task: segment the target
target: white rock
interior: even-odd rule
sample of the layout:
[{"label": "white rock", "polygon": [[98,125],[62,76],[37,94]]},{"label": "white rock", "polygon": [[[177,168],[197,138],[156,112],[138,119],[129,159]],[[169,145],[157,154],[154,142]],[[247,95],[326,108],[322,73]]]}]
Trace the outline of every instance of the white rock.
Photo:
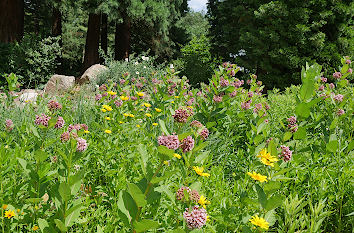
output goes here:
[{"label": "white rock", "polygon": [[104,66],[99,64],[95,64],[88,68],[82,76],[77,81],[78,84],[88,83],[92,83],[96,82],[97,78],[97,77],[99,74],[100,73],[107,70],[107,67]]},{"label": "white rock", "polygon": [[75,83],[75,78],[74,76],[54,75],[49,79],[49,80],[47,84],[46,85],[45,90],[44,90],[46,94],[53,95],[59,94],[63,92],[71,90],[74,87]]}]

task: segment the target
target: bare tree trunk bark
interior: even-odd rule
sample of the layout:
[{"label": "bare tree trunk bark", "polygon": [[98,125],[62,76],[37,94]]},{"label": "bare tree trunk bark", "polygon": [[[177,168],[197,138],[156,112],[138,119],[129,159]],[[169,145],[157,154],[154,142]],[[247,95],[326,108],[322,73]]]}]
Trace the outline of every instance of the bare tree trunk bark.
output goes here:
[{"label": "bare tree trunk bark", "polygon": [[130,20],[127,16],[122,23],[117,23],[116,25],[115,40],[115,59],[118,60],[123,60],[127,58],[129,58],[130,49],[131,37],[131,24]]},{"label": "bare tree trunk bark", "polygon": [[102,17],[98,14],[90,13],[89,16],[88,26],[86,38],[85,53],[84,58],[83,71],[84,71],[92,65],[95,64],[99,63],[99,54],[98,50],[99,46],[100,30],[100,17]]},{"label": "bare tree trunk bark", "polygon": [[107,40],[108,30],[108,18],[107,14],[102,14],[101,31],[101,47],[105,54],[107,54],[108,44]]},{"label": "bare tree trunk bark", "polygon": [[24,22],[24,0],[0,0],[0,42],[6,43],[10,43],[15,41],[19,41],[23,38]]}]

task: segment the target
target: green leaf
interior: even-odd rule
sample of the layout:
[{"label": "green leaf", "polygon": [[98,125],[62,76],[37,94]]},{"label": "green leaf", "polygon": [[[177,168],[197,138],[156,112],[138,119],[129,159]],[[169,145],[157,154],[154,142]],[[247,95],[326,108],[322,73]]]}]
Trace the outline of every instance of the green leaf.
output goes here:
[{"label": "green leaf", "polygon": [[59,187],[59,191],[58,189],[60,195],[63,200],[63,201],[67,201],[69,200],[71,195],[71,191],[70,187],[67,183],[63,182],[64,183],[60,183]]},{"label": "green leaf", "polygon": [[159,182],[164,180],[170,177],[172,175],[177,173],[174,171],[168,171],[166,172],[165,172],[163,176],[158,177],[154,176],[156,177],[152,178],[150,182],[153,184],[159,183]]},{"label": "green leaf", "polygon": [[43,219],[39,218],[38,221],[38,225],[42,232],[48,232],[48,229],[45,228],[49,228],[49,225],[47,221]]},{"label": "green leaf", "polygon": [[194,162],[197,164],[203,165],[206,160],[206,158],[207,160],[210,152],[209,151],[205,151],[201,153],[196,157]]},{"label": "green leaf", "polygon": [[252,233],[251,229],[247,226],[243,226],[242,229],[242,233]]},{"label": "green leaf", "polygon": [[164,155],[168,156],[168,158],[173,158],[173,156],[175,152],[174,150],[170,149],[169,149],[165,146],[159,146],[158,148],[158,152]]},{"label": "green leaf", "polygon": [[308,118],[310,115],[310,106],[308,104],[304,103],[301,103],[296,106],[295,111],[297,115],[304,118]]},{"label": "green leaf", "polygon": [[25,200],[26,203],[30,203],[35,204],[42,202],[44,200],[41,198],[29,198]]},{"label": "green leaf", "polygon": [[267,124],[268,123],[262,122],[257,128],[257,135],[262,132]]},{"label": "green leaf", "polygon": [[330,142],[326,144],[326,149],[331,152],[335,153],[338,147],[338,141],[330,141]]},{"label": "green leaf", "polygon": [[67,232],[67,228],[64,223],[60,220],[58,219],[54,219],[54,221],[56,225],[61,232]]},{"label": "green leaf", "polygon": [[124,203],[125,208],[129,211],[129,214],[132,219],[135,219],[138,209],[138,207],[136,203],[133,198],[127,191],[123,190],[122,194],[122,198]]},{"label": "green leaf", "polygon": [[292,133],[290,132],[286,132],[283,137],[283,141],[287,141],[292,137]]},{"label": "green leaf", "polygon": [[267,148],[269,153],[273,156],[277,156],[277,148],[275,144],[274,140],[271,140],[268,144],[268,148]]},{"label": "green leaf", "polygon": [[34,156],[36,160],[38,163],[42,163],[44,161],[48,158],[48,156],[47,152],[46,152],[42,150],[37,150],[34,152]]},{"label": "green leaf", "polygon": [[256,185],[255,184],[258,196],[258,200],[262,207],[265,208],[266,208],[267,200],[266,194],[265,193],[261,187],[257,184]]},{"label": "green leaf", "polygon": [[150,220],[148,219],[144,219],[138,222],[134,222],[134,228],[136,232],[143,232],[151,229],[155,229],[159,227],[159,223],[156,221]]},{"label": "green leaf", "polygon": [[40,137],[37,130],[34,126],[30,124],[29,126],[34,136],[36,136],[37,138],[41,138]]},{"label": "green leaf", "polygon": [[65,226],[69,228],[71,227],[78,218],[80,216],[80,212],[83,205],[84,204],[79,204],[77,205],[72,207],[64,214],[66,214],[65,221]]},{"label": "green leaf", "polygon": [[142,169],[144,174],[146,175],[146,168],[149,157],[147,150],[145,145],[141,144],[138,145],[138,150],[140,154],[140,158]]},{"label": "green leaf", "polygon": [[146,205],[146,202],[144,194],[142,192],[138,186],[134,184],[130,183],[127,184],[128,188],[128,191],[131,196],[135,202],[138,207],[142,207]]},{"label": "green leaf", "polygon": [[179,142],[180,141],[181,141],[187,137],[188,136],[192,134],[192,132],[185,132],[185,133],[178,135]]},{"label": "green leaf", "polygon": [[297,128],[299,129],[294,133],[294,139],[298,140],[301,139],[305,139],[306,137],[306,129],[302,127]]},{"label": "green leaf", "polygon": [[123,198],[123,192],[125,191],[121,191],[118,196],[118,207],[119,211],[118,213],[120,217],[120,218],[127,227],[131,225],[130,224],[131,217],[129,213],[129,212],[125,206]]},{"label": "green leaf", "polygon": [[279,190],[281,186],[281,183],[279,182],[274,181],[270,181],[264,185],[264,191],[267,193],[269,193]]},{"label": "green leaf", "polygon": [[276,221],[275,211],[274,209],[269,211],[268,211],[264,217],[264,219],[269,223],[269,227],[270,226],[274,225]]},{"label": "green leaf", "polygon": [[162,132],[166,135],[170,135],[170,134],[167,129],[164,121],[160,119],[159,118],[159,122]]},{"label": "green leaf", "polygon": [[57,117],[53,117],[49,120],[48,124],[48,128],[50,128],[54,127],[56,123],[58,118]]},{"label": "green leaf", "polygon": [[280,204],[281,206],[284,200],[284,197],[279,194],[274,194],[276,195],[271,196],[267,201],[265,209],[269,211],[270,210],[274,209],[280,206]]},{"label": "green leaf", "polygon": [[99,225],[97,225],[96,233],[104,233],[103,228]]}]

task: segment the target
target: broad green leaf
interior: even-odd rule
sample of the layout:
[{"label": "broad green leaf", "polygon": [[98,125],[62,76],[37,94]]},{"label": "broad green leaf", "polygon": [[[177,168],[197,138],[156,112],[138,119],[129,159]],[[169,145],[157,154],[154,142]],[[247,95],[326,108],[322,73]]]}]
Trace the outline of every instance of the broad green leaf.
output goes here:
[{"label": "broad green leaf", "polygon": [[297,128],[299,129],[294,133],[294,139],[298,140],[299,139],[305,139],[306,137],[306,129],[302,127]]},{"label": "broad green leaf", "polygon": [[277,156],[277,150],[274,140],[271,140],[268,144],[268,148],[267,148],[269,153],[273,156]]},{"label": "broad green leaf", "polygon": [[132,183],[128,183],[127,185],[128,187],[128,191],[131,196],[135,202],[138,207],[142,207],[146,205],[146,202],[144,194],[142,192],[138,186]]},{"label": "broad green leaf", "polygon": [[257,135],[262,132],[267,124],[266,122],[262,122],[257,128]]},{"label": "broad green leaf", "polygon": [[123,191],[121,191],[118,196],[118,202],[117,202],[119,210],[118,213],[120,217],[120,218],[127,227],[130,226],[130,222],[132,218],[131,217],[129,213],[129,212],[125,206],[123,198]]},{"label": "broad green leaf", "polygon": [[286,132],[283,137],[283,141],[287,141],[292,137],[292,133],[290,132]]},{"label": "broad green leaf", "polygon": [[207,160],[209,155],[209,151],[205,151],[201,153],[197,156],[196,157],[194,162],[197,164],[203,165],[206,160]]},{"label": "broad green leaf", "polygon": [[144,219],[138,222],[134,222],[134,228],[136,232],[143,232],[151,229],[155,229],[159,227],[159,223],[156,221],[150,220],[148,219]]},{"label": "broad green leaf", "polygon": [[136,203],[133,198],[127,191],[123,190],[122,194],[122,198],[124,203],[125,208],[129,211],[129,214],[132,219],[135,219],[138,209],[138,207]]},{"label": "broad green leaf", "polygon": [[70,187],[67,183],[63,182],[64,183],[60,183],[59,187],[59,191],[58,189],[60,195],[63,200],[64,201],[65,201],[69,200],[71,195],[71,191]]},{"label": "broad green leaf", "polygon": [[36,160],[38,163],[42,163],[44,161],[48,158],[48,156],[47,152],[46,152],[42,150],[37,150],[34,152],[34,156]]},{"label": "broad green leaf", "polygon": [[61,232],[67,232],[67,228],[64,223],[60,220],[58,219],[54,219],[54,221],[56,225]]},{"label": "broad green leaf", "polygon": [[140,158],[142,169],[144,174],[146,175],[146,168],[149,157],[147,150],[145,145],[141,144],[138,145],[138,150],[140,154]]},{"label": "broad green leaf", "polygon": [[264,185],[264,191],[267,193],[269,193],[279,190],[281,186],[281,183],[279,182],[274,181],[270,181]]},{"label": "broad green leaf", "polygon": [[48,128],[50,128],[54,127],[56,123],[58,118],[57,117],[53,117],[49,120],[48,124]]},{"label": "broad green leaf", "polygon": [[255,185],[257,192],[258,196],[258,200],[262,207],[265,208],[266,208],[267,200],[266,194],[265,193],[261,187],[257,184]]},{"label": "broad green leaf", "polygon": [[30,124],[29,126],[34,136],[36,136],[37,138],[41,138],[40,137],[37,130],[34,126]]},{"label": "broad green leaf", "polygon": [[326,149],[329,151],[334,153],[334,151],[335,153],[338,147],[338,141],[331,141],[326,144]]},{"label": "broad green leaf", "polygon": [[48,229],[45,228],[49,228],[49,225],[47,221],[43,219],[39,218],[38,221],[38,225],[42,232],[48,232]]},{"label": "broad green leaf", "polygon": [[251,229],[247,226],[243,226],[242,229],[242,233],[252,233]]},{"label": "broad green leaf", "polygon": [[295,109],[296,114],[301,117],[306,118],[310,116],[310,108],[308,104],[304,103],[301,103],[297,105]]},{"label": "broad green leaf", "polygon": [[159,124],[163,133],[166,135],[170,135],[167,129],[164,121],[160,119],[159,120]]},{"label": "broad green leaf", "polygon": [[279,194],[274,194],[274,195],[270,197],[267,201],[265,209],[269,211],[270,210],[274,209],[278,207],[283,203],[284,199],[284,197]]},{"label": "broad green leaf", "polygon": [[164,155],[168,156],[168,158],[173,158],[173,156],[175,152],[174,150],[170,149],[169,149],[165,146],[159,146],[158,148],[158,152]]},{"label": "broad green leaf", "polygon": [[268,211],[264,217],[265,219],[269,224],[269,226],[270,226],[274,225],[276,221],[275,211],[274,209],[269,211]]},{"label": "broad green leaf", "polygon": [[187,137],[188,136],[192,134],[192,132],[186,132],[182,134],[179,134],[178,137],[179,141],[181,141]]},{"label": "broad green leaf", "polygon": [[65,226],[69,228],[74,224],[78,217],[79,219],[80,215],[80,212],[83,205],[81,204],[77,204],[69,209],[65,214],[66,214],[65,221]]}]

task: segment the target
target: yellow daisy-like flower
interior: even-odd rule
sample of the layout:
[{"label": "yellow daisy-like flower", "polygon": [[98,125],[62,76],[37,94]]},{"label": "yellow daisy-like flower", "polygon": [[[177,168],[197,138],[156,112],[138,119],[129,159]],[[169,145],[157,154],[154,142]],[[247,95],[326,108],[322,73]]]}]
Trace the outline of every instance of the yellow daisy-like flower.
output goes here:
[{"label": "yellow daisy-like flower", "polygon": [[268,152],[267,151],[266,147],[265,149],[262,149],[257,157],[260,158],[262,163],[269,166],[274,167],[274,162],[280,161],[275,157],[273,156]]},{"label": "yellow daisy-like flower", "polygon": [[129,113],[129,117],[134,118],[135,116],[136,115],[130,114]]},{"label": "yellow daisy-like flower", "polygon": [[124,101],[130,100],[129,99],[129,97],[127,96],[120,96],[120,99]]},{"label": "yellow daisy-like flower", "polygon": [[269,223],[263,218],[258,217],[258,215],[254,216],[252,216],[250,220],[249,218],[249,220],[252,224],[266,230],[270,229],[269,228]]},{"label": "yellow daisy-like flower", "polygon": [[144,93],[142,92],[137,92],[137,95],[141,97],[145,96],[144,95]]},{"label": "yellow daisy-like flower", "polygon": [[84,130],[84,133],[91,133],[87,130]]},{"label": "yellow daisy-like flower", "polygon": [[108,111],[112,111],[112,107],[111,107],[108,105],[102,105],[102,109],[104,109]]},{"label": "yellow daisy-like flower", "polygon": [[124,113],[123,116],[127,117],[131,114],[126,113]]},{"label": "yellow daisy-like flower", "polygon": [[107,110],[103,108],[101,110],[102,112],[106,112]]},{"label": "yellow daisy-like flower", "polygon": [[262,182],[260,183],[267,182],[267,176],[264,176],[258,173],[254,172],[251,173],[249,172],[246,173],[253,178],[253,179]]},{"label": "yellow daisy-like flower", "polygon": [[123,121],[119,121],[120,125],[121,124],[125,123]]},{"label": "yellow daisy-like flower", "polygon": [[150,113],[146,113],[145,116],[149,117],[153,117],[152,116]]},{"label": "yellow daisy-like flower", "polygon": [[15,216],[15,212],[12,210],[9,210],[5,211],[5,215],[4,213],[5,218],[11,219],[11,218]]},{"label": "yellow daisy-like flower", "polygon": [[2,209],[6,210],[8,207],[8,205],[7,204],[3,204],[2,207]]},{"label": "yellow daisy-like flower", "polygon": [[160,113],[162,110],[163,109],[155,108],[155,111]]},{"label": "yellow daisy-like flower", "polygon": [[153,126],[157,126],[159,124],[157,123],[152,123]]},{"label": "yellow daisy-like flower", "polygon": [[173,101],[170,103],[174,104],[176,102]]},{"label": "yellow daisy-like flower", "polygon": [[187,106],[188,108],[193,109],[193,106]]},{"label": "yellow daisy-like flower", "polygon": [[212,203],[205,198],[207,197],[205,197],[202,195],[201,195],[199,200],[198,203],[202,206],[203,206],[204,209],[206,209],[206,205],[208,205]]},{"label": "yellow daisy-like flower", "polygon": [[175,153],[172,155],[178,159],[181,159],[181,155],[180,155],[176,153]]},{"label": "yellow daisy-like flower", "polygon": [[142,127],[138,124],[135,126],[138,128]]},{"label": "yellow daisy-like flower", "polygon": [[203,167],[193,166],[193,169],[198,175],[206,177],[208,177],[211,175],[208,173],[203,173],[204,169]]},{"label": "yellow daisy-like flower", "polygon": [[167,167],[169,165],[169,161],[165,161],[163,162]]},{"label": "yellow daisy-like flower", "polygon": [[151,104],[147,103],[144,103],[143,105],[148,108],[151,107]]},{"label": "yellow daisy-like flower", "polygon": [[112,133],[112,131],[107,129],[106,131],[105,129],[105,133],[110,134]]},{"label": "yellow daisy-like flower", "polygon": [[38,230],[40,228],[38,226],[34,225],[32,229],[34,231]]},{"label": "yellow daisy-like flower", "polygon": [[111,118],[109,117],[105,117],[106,120],[111,120]]},{"label": "yellow daisy-like flower", "polygon": [[110,91],[106,92],[110,95],[116,95],[118,93],[116,92]]},{"label": "yellow daisy-like flower", "polygon": [[180,97],[178,96],[174,96],[174,98],[178,99]]},{"label": "yellow daisy-like flower", "polygon": [[145,110],[141,108],[140,110],[139,108],[139,111],[143,111]]}]

